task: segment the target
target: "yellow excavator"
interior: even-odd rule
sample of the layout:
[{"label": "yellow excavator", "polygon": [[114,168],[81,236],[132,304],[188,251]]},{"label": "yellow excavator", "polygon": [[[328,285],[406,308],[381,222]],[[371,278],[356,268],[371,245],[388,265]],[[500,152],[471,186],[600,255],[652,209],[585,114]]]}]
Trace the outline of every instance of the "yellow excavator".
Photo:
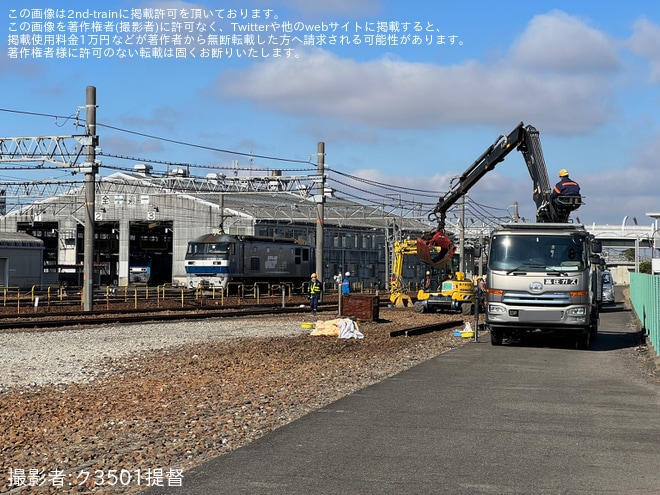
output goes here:
[{"label": "yellow excavator", "polygon": [[[394,241],[393,252],[393,262],[390,289],[390,300],[395,307],[406,307],[411,306],[415,312],[451,311],[460,312],[467,315],[472,313],[475,294],[474,285],[471,280],[465,280],[464,272],[457,272],[449,279],[443,281],[439,287],[426,289],[420,289],[417,293],[414,303],[407,292],[402,276],[405,256],[410,255],[418,256],[418,244],[417,240]],[[441,247],[431,247],[431,255],[435,249],[440,253]]]},{"label": "yellow excavator", "polygon": [[404,259],[406,255],[417,255],[417,241],[411,240],[403,240],[401,241],[395,241],[393,245],[393,255],[392,272],[390,282],[390,300],[393,305],[397,307],[406,307],[412,305],[412,301],[407,292],[402,276]]},{"label": "yellow excavator", "polygon": [[456,272],[451,278],[444,280],[436,290],[420,290],[417,295],[417,300],[413,306],[413,310],[419,313],[439,311],[445,311],[460,312],[464,315],[472,314],[475,297],[475,288],[474,283],[470,280],[465,280],[465,272]]}]

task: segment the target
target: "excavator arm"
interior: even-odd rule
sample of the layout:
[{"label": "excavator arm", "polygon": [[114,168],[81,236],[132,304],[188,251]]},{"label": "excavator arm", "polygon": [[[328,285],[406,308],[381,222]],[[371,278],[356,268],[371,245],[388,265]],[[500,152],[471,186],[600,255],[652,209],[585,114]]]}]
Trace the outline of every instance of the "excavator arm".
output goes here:
[{"label": "excavator arm", "polygon": [[429,215],[429,219],[438,221],[438,228],[417,238],[418,257],[427,264],[434,267],[442,267],[449,262],[456,249],[450,238],[444,231],[447,211],[463,196],[487,173],[492,170],[515,149],[522,153],[534,185],[533,196],[537,210],[537,222],[567,222],[569,213],[580,206],[581,198],[569,198],[561,203],[552,199],[552,187],[549,180],[540,142],[539,133],[533,126],[521,122],[507,135],[502,134],[467,168],[465,172],[453,181],[448,192],[440,198],[435,208]]},{"label": "excavator arm", "polygon": [[[403,276],[404,256],[412,255],[417,256],[418,252],[417,241],[410,239],[393,242],[393,250],[392,271],[390,283],[390,300],[396,307],[412,305],[411,297],[406,292]],[[431,256],[436,256],[439,251],[438,247],[431,247]]]},{"label": "excavator arm", "polygon": [[406,294],[402,275],[405,255],[417,255],[417,249],[415,241],[409,240],[403,240],[401,241],[395,241],[393,245],[393,256],[392,271],[390,285],[390,301],[396,306],[408,306],[411,302],[410,297]]}]

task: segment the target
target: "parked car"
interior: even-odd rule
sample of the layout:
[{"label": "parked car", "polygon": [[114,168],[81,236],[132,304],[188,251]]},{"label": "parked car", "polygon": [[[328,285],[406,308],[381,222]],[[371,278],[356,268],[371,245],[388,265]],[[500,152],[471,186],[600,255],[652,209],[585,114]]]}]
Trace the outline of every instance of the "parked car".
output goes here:
[{"label": "parked car", "polygon": [[615,296],[614,287],[615,283],[609,270],[604,270],[602,274],[602,303],[615,303]]}]

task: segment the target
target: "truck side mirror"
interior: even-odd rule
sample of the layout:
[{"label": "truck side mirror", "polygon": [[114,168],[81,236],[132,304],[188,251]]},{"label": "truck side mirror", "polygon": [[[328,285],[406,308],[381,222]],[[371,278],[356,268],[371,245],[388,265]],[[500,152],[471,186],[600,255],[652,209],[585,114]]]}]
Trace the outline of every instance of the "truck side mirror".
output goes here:
[{"label": "truck side mirror", "polygon": [[602,251],[602,244],[601,240],[597,239],[592,239],[591,242],[591,249],[593,253],[601,253]]}]

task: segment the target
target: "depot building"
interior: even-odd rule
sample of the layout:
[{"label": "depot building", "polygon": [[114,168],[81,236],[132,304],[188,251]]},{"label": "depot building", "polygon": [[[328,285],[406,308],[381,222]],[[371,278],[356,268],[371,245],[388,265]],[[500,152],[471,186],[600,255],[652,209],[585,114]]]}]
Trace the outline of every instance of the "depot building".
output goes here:
[{"label": "depot building", "polygon": [[[337,197],[326,189],[321,200],[312,187],[299,186],[293,190],[287,178],[279,175],[264,177],[224,177],[190,178],[183,170],[177,169],[163,177],[153,177],[149,165],[137,165],[132,172],[120,172],[96,179],[94,210],[94,284],[123,286],[137,284],[186,286],[184,260],[188,242],[202,235],[219,231],[220,225],[227,234],[280,237],[304,240],[312,246],[316,246],[316,229],[319,203],[323,204],[324,245],[323,270],[324,281],[331,281],[335,274],[350,271],[354,280],[385,288],[391,265],[390,241],[397,235],[415,236],[430,229],[427,223],[386,213],[383,209],[359,204]],[[0,218],[0,232],[26,234],[41,241],[43,250],[43,285],[66,284],[81,286],[84,255],[85,199],[83,187],[79,185],[69,191],[12,209]],[[417,260],[411,260],[404,269],[404,278],[416,281],[423,279],[425,267]]]}]

